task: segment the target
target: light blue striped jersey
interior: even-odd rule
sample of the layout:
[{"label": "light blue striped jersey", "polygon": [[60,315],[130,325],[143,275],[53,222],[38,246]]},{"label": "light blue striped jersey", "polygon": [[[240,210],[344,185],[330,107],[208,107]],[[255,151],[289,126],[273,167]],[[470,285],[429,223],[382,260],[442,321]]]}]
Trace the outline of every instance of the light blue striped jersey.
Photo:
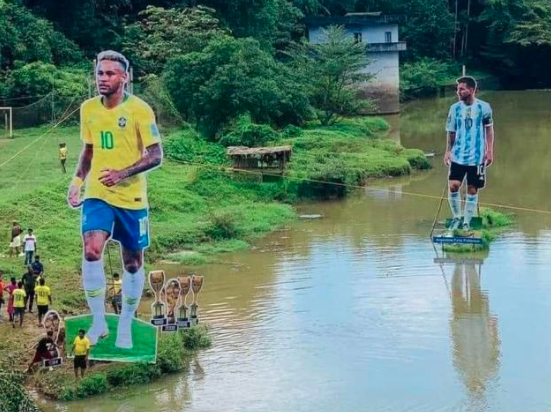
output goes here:
[{"label": "light blue striped jersey", "polygon": [[451,106],[447,120],[446,127],[446,132],[456,132],[454,146],[451,148],[452,162],[463,165],[479,165],[483,163],[486,146],[486,131],[485,127],[493,125],[493,119],[492,110],[489,104],[475,98],[472,105],[466,105],[462,100]]}]

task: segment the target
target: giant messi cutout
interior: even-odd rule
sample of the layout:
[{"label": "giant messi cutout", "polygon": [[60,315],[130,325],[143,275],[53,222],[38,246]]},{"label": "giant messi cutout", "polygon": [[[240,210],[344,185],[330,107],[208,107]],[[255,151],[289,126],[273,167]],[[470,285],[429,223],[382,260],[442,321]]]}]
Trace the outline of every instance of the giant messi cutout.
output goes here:
[{"label": "giant messi cutout", "polygon": [[[480,217],[474,217],[478,209],[479,191],[486,186],[487,178],[487,169],[494,161],[494,138],[493,113],[490,104],[477,98],[476,94],[478,87],[476,80],[471,77],[465,76],[457,79],[457,93],[458,101],[450,107],[446,123],[447,141],[444,163],[449,168],[448,181],[448,199],[452,217],[446,224],[448,230],[445,235],[432,238],[437,243],[483,244],[480,233],[482,223]],[[466,193],[464,206],[462,208],[461,189],[466,180]]]},{"label": "giant messi cutout", "polygon": [[[81,208],[83,249],[82,269],[83,287],[91,314],[67,319],[67,342],[72,342],[79,328],[84,328],[92,346],[90,359],[156,362],[156,328],[135,318],[144,287],[144,251],[149,245],[149,230],[146,173],[161,164],[163,155],[160,136],[153,111],[147,103],[125,91],[129,76],[129,62],[122,54],[112,51],[106,51],[98,54],[95,75],[99,95],[84,102],[81,107],[81,136],[83,147],[79,162],[68,192],[68,203],[73,208]],[[110,239],[120,243],[124,271],[122,281],[122,307],[120,315],[105,314],[106,280],[103,259],[105,246]]]}]

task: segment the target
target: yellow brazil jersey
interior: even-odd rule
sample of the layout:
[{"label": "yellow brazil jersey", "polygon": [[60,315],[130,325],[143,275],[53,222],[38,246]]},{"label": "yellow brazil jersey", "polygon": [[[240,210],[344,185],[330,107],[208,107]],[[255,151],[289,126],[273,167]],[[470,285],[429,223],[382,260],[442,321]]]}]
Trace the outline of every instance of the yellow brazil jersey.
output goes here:
[{"label": "yellow brazil jersey", "polygon": [[35,288],[35,292],[37,296],[37,305],[42,306],[47,306],[49,303],[49,297],[51,293],[50,287],[46,286],[38,286]]},{"label": "yellow brazil jersey", "polygon": [[67,148],[65,147],[63,147],[59,149],[59,156],[61,160],[62,160],[66,159],[67,155]]},{"label": "yellow brazil jersey", "polygon": [[24,308],[25,306],[25,302],[26,292],[22,289],[17,289],[13,291],[14,303],[14,307],[17,308]]},{"label": "yellow brazil jersey", "polygon": [[87,351],[90,349],[90,345],[91,345],[89,340],[85,335],[82,339],[78,336],[77,335],[74,341],[74,355],[79,356],[86,355]]},{"label": "yellow brazil jersey", "polygon": [[114,206],[129,209],[142,209],[147,207],[147,190],[145,173],[141,173],[126,179],[112,187],[106,187],[99,181],[102,169],[110,169],[121,170],[132,165],[141,159],[145,149],[149,146],[160,142],[160,137],[153,112],[149,105],[137,97],[130,94],[125,101],[114,108],[110,109],[103,106],[100,96],[85,101],[81,107],[81,137],[84,143],[93,145],[93,155],[91,169],[86,179],[85,199],[100,199]]}]

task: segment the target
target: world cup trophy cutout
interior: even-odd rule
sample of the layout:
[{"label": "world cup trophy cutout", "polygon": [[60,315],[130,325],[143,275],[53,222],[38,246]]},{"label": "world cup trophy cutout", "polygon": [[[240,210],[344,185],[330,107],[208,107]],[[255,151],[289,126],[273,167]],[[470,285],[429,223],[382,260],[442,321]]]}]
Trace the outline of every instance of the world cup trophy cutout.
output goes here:
[{"label": "world cup trophy cutout", "polygon": [[[45,328],[46,332],[53,332],[54,341],[57,345],[61,328],[61,318],[58,312],[54,310],[49,310],[43,318],[42,322],[42,326]],[[49,349],[50,355],[50,359],[43,359],[43,367],[53,367],[62,365],[62,359],[59,352],[58,347],[54,347]]]},{"label": "world cup trophy cutout", "polygon": [[190,327],[190,323],[188,315],[190,308],[186,303],[187,297],[191,289],[191,276],[180,276],[179,281],[181,286],[180,293],[180,303],[177,322],[180,329],[186,329]]},{"label": "world cup trophy cutout", "polygon": [[173,278],[168,280],[164,288],[165,292],[165,298],[167,306],[167,324],[162,327],[162,332],[174,332],[178,330],[178,325],[176,322],[176,317],[178,313],[181,287],[180,283],[178,279]]},{"label": "world cup trophy cutout", "polygon": [[165,313],[166,307],[162,299],[161,292],[163,289],[165,281],[165,275],[164,271],[160,270],[156,270],[149,273],[149,283],[151,288],[154,292],[155,296],[155,300],[152,306],[152,315],[151,324],[158,326],[162,326],[167,324],[167,318]]},{"label": "world cup trophy cutout", "polygon": [[204,276],[196,276],[192,276],[191,285],[193,293],[193,300],[191,305],[190,316],[190,326],[198,325],[199,321],[197,314],[198,306],[197,301],[198,295],[201,290],[203,286],[204,280]]}]

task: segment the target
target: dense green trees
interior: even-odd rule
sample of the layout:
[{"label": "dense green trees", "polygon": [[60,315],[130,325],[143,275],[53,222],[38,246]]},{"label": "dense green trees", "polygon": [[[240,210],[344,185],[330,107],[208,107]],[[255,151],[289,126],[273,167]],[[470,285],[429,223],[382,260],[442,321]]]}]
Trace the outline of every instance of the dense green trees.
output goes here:
[{"label": "dense green trees", "polygon": [[513,87],[527,85],[534,87],[549,87],[551,81],[544,73],[551,63],[551,3],[546,0],[486,0],[485,7],[478,19],[487,27],[487,39],[481,53],[486,62],[506,81],[506,85]]},{"label": "dense green trees", "polygon": [[171,58],[203,50],[211,40],[229,31],[221,27],[219,21],[215,16],[215,10],[201,6],[193,8],[178,9],[174,8],[166,9],[149,5],[145,10],[139,13],[137,22],[126,26],[122,48],[124,53],[132,62],[139,75],[148,73],[159,74],[163,71],[164,66]]},{"label": "dense green trees", "polygon": [[255,122],[279,124],[300,123],[308,117],[309,105],[300,85],[293,82],[286,76],[288,69],[274,59],[270,53],[262,49],[259,42],[251,38],[237,39],[227,35],[223,35],[209,43],[202,51],[190,53],[173,58],[169,61],[163,74],[164,82],[177,108],[185,120],[192,122],[209,137],[213,137],[234,119],[248,112]]},{"label": "dense green trees", "polygon": [[0,99],[42,94],[54,88],[66,94],[82,92],[82,87],[71,83],[81,80],[89,73],[93,56],[102,49],[111,48],[123,51],[132,60],[135,77],[163,112],[192,122],[213,136],[238,117],[248,113],[253,122],[268,122],[274,125],[299,124],[315,115],[329,124],[340,113],[352,113],[358,109],[348,87],[332,87],[351,83],[355,70],[349,71],[347,81],[328,84],[322,81],[330,78],[322,70],[334,70],[313,48],[302,60],[288,57],[298,49],[304,34],[303,17],[309,15],[341,15],[348,12],[379,11],[389,14],[404,14],[408,19],[401,26],[401,38],[408,42],[408,51],[402,54],[404,91],[425,86],[429,89],[457,72],[459,64],[495,73],[511,87],[549,87],[551,82],[540,69],[551,64],[551,3],[547,0],[257,0],[83,0],[0,0]]},{"label": "dense green trees", "polygon": [[54,29],[51,22],[36,16],[23,6],[4,0],[0,0],[0,70],[5,70],[28,62],[39,61],[57,64],[70,64],[81,59],[81,54],[76,45]]}]

